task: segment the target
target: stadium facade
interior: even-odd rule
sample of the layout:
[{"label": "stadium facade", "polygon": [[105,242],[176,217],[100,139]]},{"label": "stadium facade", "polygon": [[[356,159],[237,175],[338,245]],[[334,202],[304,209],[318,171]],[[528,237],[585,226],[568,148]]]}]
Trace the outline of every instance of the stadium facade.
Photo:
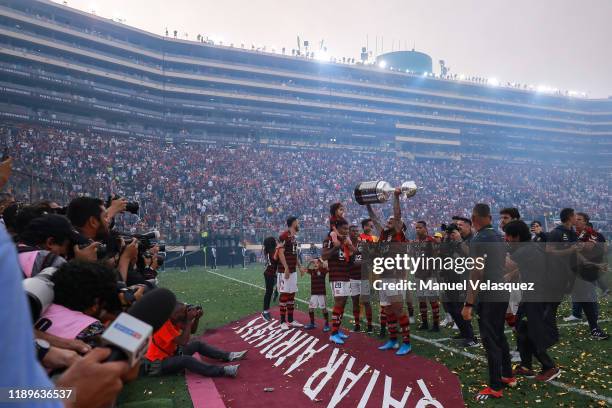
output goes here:
[{"label": "stadium facade", "polygon": [[254,143],[288,147],[352,148],[365,151],[380,150],[407,156],[458,160],[486,158],[517,161],[562,160],[612,167],[612,99],[597,100],[539,93],[534,91],[438,78],[388,70],[371,65],[329,63],[316,60],[159,36],[48,1],[40,0],[0,0],[0,117],[3,123],[30,123],[48,126],[58,126],[133,137],[155,137],[196,141]]}]

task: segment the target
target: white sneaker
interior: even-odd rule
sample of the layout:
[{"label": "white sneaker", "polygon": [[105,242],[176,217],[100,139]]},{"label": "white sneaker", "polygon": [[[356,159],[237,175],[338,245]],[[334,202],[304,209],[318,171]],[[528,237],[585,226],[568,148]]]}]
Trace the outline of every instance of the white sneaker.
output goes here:
[{"label": "white sneaker", "polygon": [[520,362],[521,360],[520,354],[518,351],[514,350],[510,352],[511,360],[511,362]]},{"label": "white sneaker", "polygon": [[293,321],[289,323],[290,326],[296,328],[300,328],[304,327],[304,325],[296,321]]},{"label": "white sneaker", "polygon": [[563,320],[566,322],[568,322],[579,321],[583,319],[577,317],[573,315],[569,315],[571,316],[565,317]]},{"label": "white sneaker", "polygon": [[412,315],[410,318],[409,316],[409,322],[410,324],[414,324],[415,323],[415,319]]},{"label": "white sneaker", "polygon": [[445,317],[440,323],[441,326],[445,326],[450,325],[453,321],[452,322],[452,317],[448,314],[446,314]]},{"label": "white sneaker", "polygon": [[286,323],[281,323],[280,325],[280,329],[283,330],[289,330],[289,325]]}]

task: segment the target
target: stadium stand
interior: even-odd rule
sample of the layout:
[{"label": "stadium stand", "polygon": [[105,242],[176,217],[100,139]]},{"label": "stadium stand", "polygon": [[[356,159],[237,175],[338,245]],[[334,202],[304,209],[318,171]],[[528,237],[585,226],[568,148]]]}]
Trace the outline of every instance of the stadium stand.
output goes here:
[{"label": "stadium stand", "polygon": [[[467,213],[467,205],[479,200],[490,200],[494,206],[517,205],[528,218],[545,219],[561,205],[573,205],[588,195],[589,211],[600,230],[610,233],[609,187],[606,180],[612,153],[612,100],[597,100],[539,93],[535,90],[492,86],[485,81],[467,82],[385,70],[369,65],[332,63],[212,44],[159,36],[45,0],[1,0],[0,7],[0,118],[3,124],[2,138],[17,159],[15,166],[21,185],[13,185],[19,199],[49,198],[52,192],[33,188],[37,179],[53,183],[66,197],[86,193],[107,195],[111,190],[142,202],[142,217],[137,228],[159,227],[171,243],[194,243],[203,229],[233,231],[252,242],[277,229],[290,211],[303,217],[306,240],[317,242],[324,231],[322,214],[332,196],[349,204],[349,213],[357,217],[363,212],[352,204],[350,190],[355,182],[370,178],[392,179],[397,173],[423,186],[413,208],[425,208],[423,202],[436,204],[411,215],[435,224],[456,213]],[[570,183],[576,188],[559,191],[558,186]],[[281,176],[282,189],[274,186]]]},{"label": "stadium stand", "polygon": [[598,223],[598,230],[610,231],[609,171],[579,166],[506,163],[496,161],[413,159],[402,157],[390,157],[388,153],[322,149],[294,149],[253,145],[168,142],[155,139],[142,140],[99,134],[87,134],[50,128],[4,127],[1,132],[3,137],[10,135],[18,161],[15,167],[17,175],[11,186],[18,199],[29,199],[31,172],[34,176],[33,200],[55,198],[63,205],[66,199],[82,194],[104,197],[112,192],[141,203],[141,220],[135,224],[131,214],[124,215],[126,223],[141,231],[158,228],[170,243],[197,243],[201,230],[234,230],[250,242],[260,242],[264,235],[278,232],[287,216],[295,213],[301,217],[305,241],[316,242],[325,234],[326,214],[330,203],[339,199],[348,204],[348,213],[354,220],[366,214],[352,198],[352,186],[366,178],[383,179],[398,184],[406,179],[414,179],[422,189],[412,200],[407,219],[424,219],[433,226],[447,221],[455,214],[469,214],[469,204],[480,200],[490,202],[496,209],[517,205],[525,219],[544,219],[546,214],[566,204],[582,208]]}]

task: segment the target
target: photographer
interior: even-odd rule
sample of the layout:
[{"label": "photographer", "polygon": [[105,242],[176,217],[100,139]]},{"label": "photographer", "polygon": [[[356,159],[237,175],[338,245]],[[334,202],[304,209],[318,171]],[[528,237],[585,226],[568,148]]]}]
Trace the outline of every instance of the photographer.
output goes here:
[{"label": "photographer", "polygon": [[[464,243],[463,248],[467,248],[469,243],[474,236],[472,229],[472,221],[468,218],[461,216],[453,216],[452,219],[457,227],[461,236],[462,240]],[[466,250],[469,252],[469,249]]]},{"label": "photographer", "polygon": [[43,216],[47,213],[47,208],[39,205],[27,205],[21,202],[15,202],[8,206],[3,213],[3,219],[7,229],[15,239],[19,234],[23,232],[29,223],[36,218]]},{"label": "photographer", "polygon": [[59,267],[64,263],[69,250],[73,233],[73,229],[68,219],[59,215],[48,214],[31,220],[23,232],[19,234],[17,248],[19,255],[19,261],[25,277],[31,277],[36,275],[42,270],[48,267]]},{"label": "photographer", "polygon": [[199,340],[190,340],[190,335],[196,332],[199,321],[203,314],[202,308],[178,302],[170,319],[155,333],[151,339],[143,367],[144,373],[148,375],[160,375],[173,374],[188,370],[206,377],[236,377],[239,365],[220,366],[207,364],[194,357],[193,354],[197,353],[202,356],[229,362],[241,360],[245,357],[247,351],[235,352],[227,352],[219,350]]},{"label": "photographer", "polygon": [[[0,296],[3,300],[3,306],[0,310],[0,326],[11,329],[0,332],[0,344],[5,345],[0,350],[0,365],[5,368],[0,373],[0,383],[4,387],[17,388],[52,388],[54,385],[49,379],[37,361],[32,333],[32,325],[25,295],[22,289],[16,250],[5,228],[0,224]],[[73,389],[77,400],[64,403],[57,401],[30,401],[26,406],[34,408],[56,408],[89,407],[94,408],[107,406],[115,400],[123,386],[122,378],[127,375],[129,367],[126,362],[103,363],[110,354],[110,349],[102,348],[93,351],[83,358],[76,358],[72,355],[73,361],[57,359],[52,355],[53,347],[45,357],[49,366],[57,364],[71,366],[57,381],[57,387]]]},{"label": "photographer", "polygon": [[120,249],[116,266],[122,281],[129,285],[138,284],[143,283],[138,279],[134,278],[134,268],[138,261],[138,254],[139,252],[138,241],[134,239],[127,246],[121,239]]},{"label": "photographer", "polygon": [[102,264],[78,261],[71,261],[61,266],[54,274],[51,279],[54,284],[55,295],[53,304],[51,304],[36,323],[36,328],[47,333],[66,339],[78,339],[93,347],[98,346],[99,336],[104,332],[105,327],[101,320],[105,313],[113,315],[121,311],[115,272]]},{"label": "photographer", "polygon": [[[141,285],[149,288],[153,288],[157,286],[157,270],[164,261],[165,257],[160,254],[160,246],[165,249],[165,245],[156,244],[151,240],[156,239],[157,231],[153,231],[142,235],[137,234],[133,236],[125,236],[121,239],[125,248],[120,253],[120,258],[118,264],[118,268],[121,274],[123,280],[128,286],[137,285]],[[123,239],[127,240],[128,245],[124,245]]]},{"label": "photographer", "polygon": [[90,197],[79,197],[72,200],[69,204],[67,210],[67,216],[72,224],[84,238],[93,241],[88,246],[81,248],[77,245],[74,246],[74,252],[75,258],[92,262],[97,260],[97,255],[98,247],[101,243],[106,245],[110,240],[110,232],[107,211],[102,200]]}]

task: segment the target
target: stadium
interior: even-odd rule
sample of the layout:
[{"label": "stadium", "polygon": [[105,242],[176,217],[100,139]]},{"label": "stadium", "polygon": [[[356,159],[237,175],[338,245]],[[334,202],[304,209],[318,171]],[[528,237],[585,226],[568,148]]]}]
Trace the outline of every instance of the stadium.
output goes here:
[{"label": "stadium", "polygon": [[[278,237],[294,216],[300,221],[298,255],[304,266],[325,253],[325,236],[334,241],[337,218],[329,206],[340,201],[351,225],[371,216],[354,196],[355,185],[366,180],[387,180],[394,187],[412,179],[419,189],[402,204],[406,240],[420,240],[413,223],[426,225],[431,236],[451,234],[447,227],[459,215],[468,221],[476,203],[487,203],[495,221],[508,209],[520,209],[520,220],[537,222],[546,233],[565,223],[563,208],[587,215],[593,237],[612,238],[612,98],[594,99],[580,93],[446,72],[436,73],[429,54],[409,49],[371,56],[364,46],[360,58],[334,58],[298,39],[298,49],[275,50],[240,44],[223,44],[198,35],[197,40],[181,40],[175,31],[159,35],[47,0],[0,0],[0,131],[4,160],[11,158],[12,173],[0,195],[0,210],[16,207],[14,224],[3,220],[21,252],[18,229],[27,230],[27,223],[18,217],[22,207],[43,202],[59,214],[67,215],[75,228],[84,234],[71,216],[71,202],[87,196],[103,199],[108,213],[119,196],[136,203],[136,211],[117,210],[108,222],[128,240],[151,243],[149,250],[123,272],[125,284],[136,269],[154,270],[155,285],[171,289],[179,300],[204,307],[205,322],[192,334],[223,344],[246,348],[234,333],[250,333],[261,310],[262,293],[271,291],[260,275],[266,267],[265,237]],[[452,318],[450,328],[414,334],[414,367],[420,367],[429,377],[418,378],[366,352],[373,333],[355,334],[355,347],[342,350],[396,381],[405,378],[413,394],[402,401],[396,384],[393,401],[372,374],[372,386],[340,403],[351,388],[342,377],[340,388],[301,394],[303,373],[296,372],[297,384],[287,385],[289,392],[298,391],[297,408],[322,401],[329,406],[376,406],[364,396],[383,398],[383,406],[480,406],[471,398],[486,382],[485,347],[467,348],[453,344]],[[584,325],[568,301],[561,304],[558,314],[560,339],[550,352],[567,375],[550,383],[522,382],[490,406],[524,405],[591,407],[612,405],[609,343],[584,339],[610,330],[609,272],[598,279],[594,309],[600,326]],[[238,380],[202,381],[192,372],[182,376],[140,378],[127,384],[115,403],[120,407],[235,407],[277,406],[275,389],[288,377],[266,372],[273,365],[252,351],[242,365],[259,364],[248,375],[262,378],[236,386]],[[311,277],[298,277],[289,305],[305,323]],[[359,320],[346,309],[338,324],[359,326]],[[384,312],[381,298],[372,299],[374,321]],[[397,215],[391,205],[376,207],[383,219]],[[165,249],[157,269],[152,263],[161,244]],[[254,400],[235,398],[234,393],[257,396]],[[514,337],[515,326],[506,326],[508,340]],[[278,300],[281,315],[286,303],[282,292]],[[312,343],[328,341],[317,332]],[[327,293],[327,304],[334,306],[334,297]],[[446,380],[436,384],[433,373]],[[118,266],[124,250],[116,252]],[[155,229],[156,237],[142,238]],[[113,245],[104,243],[112,255]]]}]

